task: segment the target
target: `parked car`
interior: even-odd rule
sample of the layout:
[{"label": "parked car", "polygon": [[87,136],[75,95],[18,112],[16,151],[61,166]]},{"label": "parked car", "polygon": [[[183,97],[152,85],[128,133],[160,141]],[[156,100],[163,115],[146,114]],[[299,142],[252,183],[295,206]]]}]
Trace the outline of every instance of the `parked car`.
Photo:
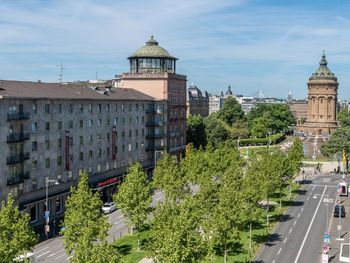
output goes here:
[{"label": "parked car", "polygon": [[102,208],[103,213],[107,214],[111,213],[116,210],[116,206],[114,202],[108,202],[104,204]]},{"label": "parked car", "polygon": [[334,209],[334,217],[339,217],[339,213],[340,215],[340,217],[345,217],[346,214],[344,205],[339,205],[337,204]]}]

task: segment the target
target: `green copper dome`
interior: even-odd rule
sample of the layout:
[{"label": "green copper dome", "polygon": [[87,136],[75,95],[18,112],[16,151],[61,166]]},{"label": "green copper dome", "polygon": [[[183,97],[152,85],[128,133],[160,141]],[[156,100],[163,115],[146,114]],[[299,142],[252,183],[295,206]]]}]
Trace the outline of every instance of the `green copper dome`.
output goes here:
[{"label": "green copper dome", "polygon": [[168,51],[158,45],[158,42],[151,36],[150,40],[146,42],[146,45],[140,48],[131,56],[129,58],[163,58],[178,59],[170,55]]},{"label": "green copper dome", "polygon": [[325,53],[323,50],[323,54],[320,63],[319,63],[320,65],[317,71],[314,73],[312,75],[309,79],[310,80],[317,80],[328,79],[337,81],[337,79],[335,76],[327,66],[328,62],[327,64]]}]

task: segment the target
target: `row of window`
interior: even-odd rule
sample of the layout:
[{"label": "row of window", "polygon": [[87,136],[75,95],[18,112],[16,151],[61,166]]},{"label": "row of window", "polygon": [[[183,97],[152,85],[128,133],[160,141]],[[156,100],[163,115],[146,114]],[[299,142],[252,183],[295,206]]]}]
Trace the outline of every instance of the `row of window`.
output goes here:
[{"label": "row of window", "polygon": [[[133,108],[136,111],[143,111],[146,109],[145,108],[144,104],[138,105],[140,104],[134,104],[134,108],[133,104],[120,104],[122,105],[115,104],[113,108],[116,113],[119,109],[122,112],[129,111],[129,112],[133,111]],[[89,105],[85,105],[88,110],[91,114],[94,110],[95,107],[97,111],[97,112],[101,112],[104,110],[106,112],[110,112],[112,107],[110,104],[87,104]],[[77,111],[83,113],[84,111],[84,104],[68,104],[68,113],[73,114],[75,107]],[[44,107],[44,112],[48,114],[50,114],[51,110],[51,105],[49,104],[45,104]],[[38,111],[38,105],[36,104],[32,104],[31,109],[32,107],[32,113],[37,113]],[[61,113],[63,108],[62,104],[58,104],[58,112]],[[16,111],[16,106],[10,106],[9,111],[11,112]]]}]

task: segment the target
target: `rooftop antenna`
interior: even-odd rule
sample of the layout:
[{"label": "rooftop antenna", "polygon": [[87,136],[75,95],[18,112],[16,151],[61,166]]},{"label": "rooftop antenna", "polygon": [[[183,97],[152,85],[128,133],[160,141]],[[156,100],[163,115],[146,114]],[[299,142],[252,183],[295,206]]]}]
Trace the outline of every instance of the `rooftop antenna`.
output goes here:
[{"label": "rooftop antenna", "polygon": [[58,79],[61,84],[63,80],[63,70],[65,70],[66,69],[62,63],[59,63],[61,64],[55,66],[59,67],[60,73],[59,74],[59,78]]}]

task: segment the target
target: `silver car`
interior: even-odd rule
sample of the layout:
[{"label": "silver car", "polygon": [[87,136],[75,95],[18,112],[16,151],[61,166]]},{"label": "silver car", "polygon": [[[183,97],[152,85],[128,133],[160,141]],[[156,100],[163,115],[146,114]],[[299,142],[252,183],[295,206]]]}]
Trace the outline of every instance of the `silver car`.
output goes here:
[{"label": "silver car", "polygon": [[111,213],[116,210],[116,206],[114,202],[108,202],[104,204],[102,208],[103,213],[107,214]]}]

